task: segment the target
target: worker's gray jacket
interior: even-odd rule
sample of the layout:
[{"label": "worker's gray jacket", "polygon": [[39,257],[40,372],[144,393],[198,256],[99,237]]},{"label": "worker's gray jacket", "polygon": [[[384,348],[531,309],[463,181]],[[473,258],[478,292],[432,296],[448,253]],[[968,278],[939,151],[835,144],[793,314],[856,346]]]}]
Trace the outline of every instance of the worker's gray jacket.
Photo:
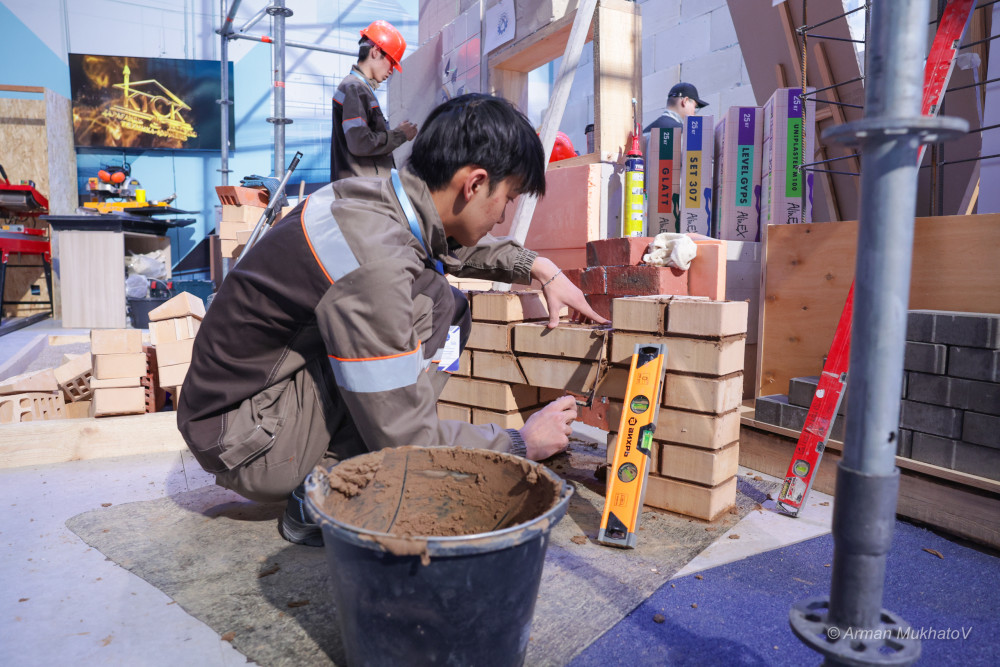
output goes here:
[{"label": "worker's gray jacket", "polygon": [[[212,302],[195,341],[191,366],[185,379],[178,417],[179,429],[201,465],[211,473],[231,469],[267,450],[268,440],[261,441],[261,427],[272,435],[283,425],[280,416],[264,417],[244,442],[226,433],[227,419],[248,398],[262,409],[277,402],[280,383],[318,357],[328,358],[338,387],[330,393],[344,401],[369,450],[398,445],[457,446],[511,450],[511,434],[494,425],[479,426],[437,419],[435,383],[440,388],[438,364],[453,312],[435,322],[435,303],[455,304],[447,279],[433,268],[423,247],[412,234],[390,179],[352,178],[322,187],[277,223],[229,272]],[[450,252],[444,229],[426,184],[406,168],[399,175],[433,257],[442,261],[446,273],[505,282],[527,283],[536,254],[509,240],[487,238],[478,246]]]},{"label": "worker's gray jacket", "polygon": [[394,166],[392,152],[407,140],[402,130],[390,130],[374,92],[377,82],[367,78],[355,64],[351,73],[343,78],[333,97],[333,122],[331,144],[331,182],[354,176],[375,176],[386,177]]}]

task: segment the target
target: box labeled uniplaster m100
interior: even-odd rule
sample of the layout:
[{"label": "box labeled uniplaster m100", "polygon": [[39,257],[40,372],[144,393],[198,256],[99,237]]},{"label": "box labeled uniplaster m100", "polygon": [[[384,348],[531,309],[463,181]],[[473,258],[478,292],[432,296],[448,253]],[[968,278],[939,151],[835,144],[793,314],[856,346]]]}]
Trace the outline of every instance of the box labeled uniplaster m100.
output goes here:
[{"label": "box labeled uniplaster m100", "polygon": [[[763,163],[762,170],[762,224],[788,224],[807,223],[812,221],[813,179],[811,173],[799,171],[800,165],[813,161],[815,138],[815,102],[811,99],[803,104],[801,88],[783,88],[775,91],[764,107],[764,133],[762,143]],[[807,88],[806,94],[811,95],[815,89]]]},{"label": "box labeled uniplaster m100", "polygon": [[646,166],[647,222],[647,232],[650,237],[661,233],[676,233],[680,231],[679,225],[681,158],[681,128],[653,128],[648,141]]},{"label": "box labeled uniplaster m100", "polygon": [[681,151],[683,169],[681,193],[680,232],[711,236],[714,141],[712,117],[690,116],[685,120]]},{"label": "box labeled uniplaster m100", "polygon": [[720,122],[721,132],[716,132],[717,149],[719,164],[716,186],[717,228],[718,238],[737,241],[759,241],[761,216],[761,151],[763,132],[763,109],[759,107],[731,107]]}]

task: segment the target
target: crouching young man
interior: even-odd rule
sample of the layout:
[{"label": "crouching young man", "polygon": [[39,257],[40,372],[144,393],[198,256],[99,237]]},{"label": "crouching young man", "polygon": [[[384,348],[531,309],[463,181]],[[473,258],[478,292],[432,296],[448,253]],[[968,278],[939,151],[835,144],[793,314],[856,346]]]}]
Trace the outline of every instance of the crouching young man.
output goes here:
[{"label": "crouching young man", "polygon": [[447,283],[446,274],[517,283],[542,282],[553,328],[564,305],[576,320],[604,321],[553,263],[512,241],[492,239],[487,233],[502,220],[507,203],[523,193],[545,193],[543,149],[528,120],[504,99],[476,94],[451,99],[430,113],[406,167],[389,178],[348,178],[323,187],[287,215],[241,258],[219,289],[199,331],[178,409],[179,429],[198,461],[221,485],[257,502],[289,499],[279,530],[288,541],[321,546],[323,536],[302,509],[303,479],[318,464],[328,466],[349,457],[385,447],[409,445],[489,448],[541,460],[565,449],[577,411],[571,396],[556,400],[537,413],[519,430],[438,419],[435,403],[469,335],[471,318],[466,297]]}]

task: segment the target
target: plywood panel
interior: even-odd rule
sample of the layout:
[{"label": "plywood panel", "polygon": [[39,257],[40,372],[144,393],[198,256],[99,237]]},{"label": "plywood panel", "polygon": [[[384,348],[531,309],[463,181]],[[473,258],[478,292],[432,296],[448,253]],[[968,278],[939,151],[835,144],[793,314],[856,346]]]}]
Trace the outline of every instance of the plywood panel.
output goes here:
[{"label": "plywood panel", "polygon": [[[766,269],[762,302],[758,395],[786,394],[791,377],[819,374],[850,286],[854,278],[858,222],[769,225],[765,251]],[[909,308],[992,313],[1000,312],[1000,215],[987,215],[920,218],[916,219]]]}]

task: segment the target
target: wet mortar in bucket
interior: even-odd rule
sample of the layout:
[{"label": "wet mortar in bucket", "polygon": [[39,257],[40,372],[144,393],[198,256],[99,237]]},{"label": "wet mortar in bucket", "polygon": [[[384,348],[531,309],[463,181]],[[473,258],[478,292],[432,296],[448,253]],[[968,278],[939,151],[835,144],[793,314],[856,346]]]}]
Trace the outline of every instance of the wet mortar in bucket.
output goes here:
[{"label": "wet mortar in bucket", "polygon": [[564,516],[573,488],[544,466],[506,453],[475,449],[402,447],[377,451],[341,462],[327,471],[318,467],[308,479],[306,505],[311,516],[321,525],[348,664],[397,664],[404,657],[408,664],[522,664],[551,528]]}]

